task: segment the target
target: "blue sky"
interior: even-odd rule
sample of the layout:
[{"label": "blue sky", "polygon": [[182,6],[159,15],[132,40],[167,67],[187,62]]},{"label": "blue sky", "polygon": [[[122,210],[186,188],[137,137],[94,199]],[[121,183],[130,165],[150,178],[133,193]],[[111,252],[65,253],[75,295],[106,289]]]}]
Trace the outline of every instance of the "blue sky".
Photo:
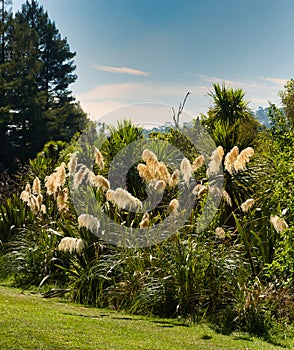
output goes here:
[{"label": "blue sky", "polygon": [[[255,110],[258,106],[266,107],[269,101],[279,104],[278,92],[283,89],[285,82],[294,76],[294,29],[293,22],[294,0],[137,0],[39,0],[56,24],[63,37],[67,37],[71,50],[77,53],[76,60],[78,79],[71,87],[77,99],[92,118],[97,118],[109,111],[132,103],[153,102],[177,107],[187,92],[191,92],[186,104],[186,110],[193,116],[206,112],[211,104],[211,98],[206,95],[214,82],[224,82],[235,88],[243,88],[250,107]],[[14,0],[14,11],[18,10],[24,1]],[[165,107],[166,117],[170,118],[170,107]]]}]

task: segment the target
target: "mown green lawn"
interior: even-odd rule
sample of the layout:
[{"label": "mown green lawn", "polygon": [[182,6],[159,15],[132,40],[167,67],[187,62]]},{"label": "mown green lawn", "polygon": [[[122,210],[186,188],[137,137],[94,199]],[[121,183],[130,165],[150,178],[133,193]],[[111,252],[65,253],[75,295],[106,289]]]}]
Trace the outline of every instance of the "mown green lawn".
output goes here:
[{"label": "mown green lawn", "polygon": [[112,350],[174,350],[195,349],[200,350],[205,349],[214,350],[229,349],[236,350],[241,349],[262,350],[283,349],[280,347],[274,346],[252,337],[237,333],[230,336],[226,336],[215,333],[207,325],[194,325],[180,324],[173,320],[167,320],[127,315],[109,310],[83,307],[78,305],[66,303],[52,299],[45,299],[37,295],[27,295],[16,289],[0,286],[0,349],[79,349]]}]

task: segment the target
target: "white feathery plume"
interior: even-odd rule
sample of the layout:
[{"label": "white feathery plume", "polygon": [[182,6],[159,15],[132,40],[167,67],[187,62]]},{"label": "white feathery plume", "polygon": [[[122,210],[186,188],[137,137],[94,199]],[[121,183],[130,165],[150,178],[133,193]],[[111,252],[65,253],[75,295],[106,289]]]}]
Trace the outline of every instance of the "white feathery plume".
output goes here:
[{"label": "white feathery plume", "polygon": [[84,165],[82,165],[78,171],[74,174],[73,183],[73,189],[77,189],[83,180],[86,179],[87,176],[90,170]]},{"label": "white feathery plume", "polygon": [[284,232],[288,227],[288,225],[285,220],[281,218],[276,215],[275,216],[271,216],[270,221],[274,227],[275,230],[280,234]]},{"label": "white feathery plume", "polygon": [[60,166],[55,169],[57,175],[56,179],[58,184],[58,187],[62,187],[65,183],[66,179],[66,166],[64,162],[62,162]]},{"label": "white feathery plume", "polygon": [[194,188],[192,192],[197,198],[201,198],[208,190],[208,186],[200,184],[197,184]]},{"label": "white feathery plume", "polygon": [[77,165],[78,160],[77,155],[78,152],[75,152],[71,154],[70,159],[68,163],[68,170],[70,175],[73,175],[75,173]]},{"label": "white feathery plume", "polygon": [[80,238],[76,240],[75,245],[75,250],[78,255],[82,255],[81,254],[84,248],[85,244],[84,245],[84,240]]},{"label": "white feathery plume", "polygon": [[121,188],[117,188],[114,192],[114,190],[109,190],[106,192],[106,196],[107,200],[115,204],[122,209],[132,209],[137,210],[142,208],[142,202],[137,198],[133,196],[127,191]]},{"label": "white feathery plume", "polygon": [[100,169],[104,169],[104,160],[101,152],[94,146],[94,151],[95,161],[98,166]]},{"label": "white feathery plume", "polygon": [[180,176],[180,172],[177,168],[173,173],[170,178],[169,186],[172,187],[176,186],[178,184]]},{"label": "white feathery plume", "polygon": [[150,151],[149,149],[145,149],[142,154],[142,158],[146,163],[148,159],[155,159],[156,161],[158,160],[157,157],[154,152]]},{"label": "white feathery plume", "polygon": [[158,171],[159,175],[159,179],[163,180],[167,183],[171,182],[170,181],[170,175],[166,165],[164,162],[159,162],[159,167]]},{"label": "white feathery plume", "polygon": [[110,182],[104,176],[100,175],[95,175],[93,172],[89,171],[88,175],[89,181],[91,185],[97,188],[102,188],[103,191],[108,191],[106,190],[110,189]]},{"label": "white feathery plume", "polygon": [[224,166],[227,171],[231,174],[232,174],[234,167],[234,163],[236,160],[239,154],[239,148],[236,146],[234,146],[231,150],[231,151],[226,154],[224,162]]},{"label": "white feathery plume", "polygon": [[184,181],[188,184],[190,179],[191,179],[193,171],[190,161],[186,158],[182,158],[184,159],[181,162],[180,168],[181,170],[181,174],[183,175]]},{"label": "white feathery plume", "polygon": [[247,149],[242,150],[240,154],[238,155],[236,160],[233,165],[234,168],[236,172],[246,170],[246,165],[254,154],[254,149],[250,147],[245,148]]},{"label": "white feathery plume", "polygon": [[46,190],[47,188],[47,194],[50,195],[55,195],[56,191],[57,193],[58,186],[57,177],[57,173],[55,172],[46,177],[45,180],[45,185],[44,183]]},{"label": "white feathery plume", "polygon": [[21,200],[26,203],[29,203],[31,198],[31,194],[27,191],[22,191],[20,197]]},{"label": "white feathery plume", "polygon": [[81,238],[79,239],[72,237],[65,237],[63,238],[62,238],[58,246],[58,250],[60,251],[72,253],[76,252],[77,254],[81,254],[82,251],[84,247],[84,242]]},{"label": "white feathery plume", "polygon": [[224,239],[226,235],[224,229],[220,227],[218,227],[215,229],[215,232],[216,236],[217,236],[222,239]]},{"label": "white feathery plume", "polygon": [[138,164],[137,169],[139,173],[139,176],[145,180],[147,182],[151,181],[153,178],[151,174],[149,169],[148,169],[147,165],[143,164],[139,163],[141,164]]},{"label": "white feathery plume", "polygon": [[110,189],[106,192],[106,197],[107,201],[111,202],[111,203],[115,204],[115,198],[114,200],[115,196],[115,191]]},{"label": "white feathery plume", "polygon": [[34,194],[39,195],[41,191],[41,185],[40,181],[38,177],[36,177],[33,182],[33,186],[32,189]]},{"label": "white feathery plume", "polygon": [[148,212],[145,212],[139,225],[139,226],[141,229],[144,228],[149,227],[150,223],[150,217]]},{"label": "white feathery plume", "polygon": [[168,209],[168,213],[173,216],[175,216],[178,212],[179,207],[179,203],[177,199],[172,199],[169,204]]},{"label": "white feathery plume", "polygon": [[222,191],[222,195],[224,199],[228,206],[232,206],[232,201],[230,196],[227,191],[223,189]]},{"label": "white feathery plume", "polygon": [[69,192],[68,188],[64,188],[64,189],[58,191],[56,199],[58,210],[62,212],[65,212],[69,210],[68,203],[68,198]]},{"label": "white feathery plume", "polygon": [[255,202],[254,199],[250,198],[251,199],[247,199],[244,203],[241,204],[241,209],[243,212],[247,212],[253,205],[254,207]]},{"label": "white feathery plume", "polygon": [[159,180],[155,183],[155,187],[154,187],[157,193],[158,191],[159,193],[164,191],[166,187],[166,182],[163,180]]},{"label": "white feathery plume", "polygon": [[204,165],[205,161],[205,159],[203,155],[201,155],[197,157],[192,164],[192,167],[193,171],[197,171],[199,169]]},{"label": "white feathery plume", "polygon": [[31,210],[34,214],[37,214],[39,212],[40,208],[39,201],[38,203],[37,196],[36,198],[33,194],[30,199],[30,202],[27,204],[30,206]]},{"label": "white feathery plume", "polygon": [[53,195],[56,197],[57,194],[59,189],[60,188],[64,185],[66,180],[66,175],[65,164],[64,162],[58,167],[57,167],[53,173],[45,178],[45,186],[47,190],[47,194],[49,195]]},{"label": "white feathery plume", "polygon": [[25,191],[29,193],[30,195],[31,191],[31,187],[29,183],[27,183],[25,189]]},{"label": "white feathery plume", "polygon": [[207,174],[208,178],[211,175],[218,174],[221,164],[224,153],[223,147],[222,146],[218,146],[216,150],[213,151],[211,156],[210,161],[208,165]]},{"label": "white feathery plume", "polygon": [[47,208],[46,210],[46,205],[44,204],[42,204],[40,210],[40,211],[42,214],[46,214]]},{"label": "white feathery plume", "polygon": [[159,163],[157,159],[153,158],[149,158],[146,160],[146,164],[149,171],[151,175],[153,180],[159,179],[160,174],[159,173]]},{"label": "white feathery plume", "polygon": [[100,227],[100,223],[98,219],[92,215],[88,214],[81,214],[78,218],[78,223],[79,227],[84,227],[86,228],[93,233],[97,233]]},{"label": "white feathery plume", "polygon": [[40,207],[41,205],[43,200],[43,196],[40,192],[37,197],[37,200]]}]

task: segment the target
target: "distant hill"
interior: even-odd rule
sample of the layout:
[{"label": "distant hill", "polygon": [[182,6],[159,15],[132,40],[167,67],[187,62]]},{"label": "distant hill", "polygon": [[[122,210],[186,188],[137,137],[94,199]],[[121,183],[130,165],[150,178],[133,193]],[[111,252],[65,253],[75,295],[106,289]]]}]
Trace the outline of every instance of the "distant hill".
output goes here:
[{"label": "distant hill", "polygon": [[[270,127],[270,120],[268,116],[268,107],[264,108],[262,107],[258,107],[258,109],[254,111],[254,115],[257,120],[263,125],[268,128]],[[160,126],[158,126],[151,128],[143,128],[143,134],[148,135],[149,133],[156,132],[166,132],[169,128],[174,127],[172,122],[166,122]],[[185,123],[182,125],[187,126],[188,126],[189,123]]]},{"label": "distant hill", "polygon": [[255,118],[263,125],[269,128],[270,126],[270,120],[268,116],[268,108],[264,108],[260,107],[255,111]]}]

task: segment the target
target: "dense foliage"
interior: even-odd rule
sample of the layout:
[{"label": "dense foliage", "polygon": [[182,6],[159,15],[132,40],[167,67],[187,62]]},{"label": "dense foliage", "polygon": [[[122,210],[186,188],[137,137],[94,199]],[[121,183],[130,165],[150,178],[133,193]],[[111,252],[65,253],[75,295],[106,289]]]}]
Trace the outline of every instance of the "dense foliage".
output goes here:
[{"label": "dense foliage", "polygon": [[[146,187],[158,191],[165,181],[162,200],[148,213],[134,213],[116,197],[117,189],[107,178],[110,167],[116,154],[135,141],[144,142],[143,132],[129,122],[120,123],[117,127],[111,126],[106,135],[95,135],[104,140],[99,149],[93,137],[94,125],[84,139],[93,140],[93,144],[83,144],[83,137],[76,142],[60,145],[59,150],[52,153],[52,145],[48,145],[30,164],[29,170],[25,175],[21,192],[1,206],[1,218],[0,237],[2,244],[1,276],[13,278],[14,285],[25,287],[38,286],[46,297],[66,295],[75,301],[100,307],[109,307],[130,312],[183,318],[195,321],[205,318],[220,331],[227,332],[238,329],[259,335],[275,343],[286,343],[292,328],[294,304],[293,297],[293,269],[294,263],[292,230],[293,214],[291,208],[293,197],[289,186],[292,148],[289,143],[294,137],[289,129],[286,142],[284,133],[277,137],[279,125],[283,125],[283,117],[275,106],[271,106],[269,115],[272,121],[272,128],[259,137],[264,146],[259,154],[249,147],[240,152],[236,146],[226,154],[220,145],[208,155],[208,162],[203,162],[202,154],[187,140],[175,129],[148,135],[154,142],[154,152],[142,149],[142,160],[127,172],[126,186],[123,192],[129,202],[136,205],[146,197]],[[143,248],[128,248],[111,244],[96,233],[106,225],[101,216],[94,217],[88,204],[83,213],[76,213],[75,196],[82,197],[85,190],[102,212],[123,227],[139,228],[145,230],[154,227],[168,217],[178,221],[182,203],[176,201],[179,189],[187,185],[186,168],[182,167],[175,178],[178,185],[174,188],[171,179],[174,174],[169,164],[163,162],[166,151],[162,140],[177,144],[187,156],[180,164],[190,164],[192,171],[188,180],[196,185],[193,191],[196,203],[184,225],[166,240]],[[216,190],[206,178],[216,166],[224,169],[224,179],[220,205],[213,219],[205,229],[199,230],[198,221],[209,195]],[[167,172],[159,179],[152,172],[153,164],[166,165]],[[88,168],[82,161],[86,159],[84,152],[92,158]],[[193,133],[198,133],[199,120],[194,123]],[[125,164],[118,164],[123,174]],[[123,235],[125,231],[121,230],[116,234]],[[149,176],[155,176],[155,183]],[[267,149],[276,150],[272,154]]]}]

